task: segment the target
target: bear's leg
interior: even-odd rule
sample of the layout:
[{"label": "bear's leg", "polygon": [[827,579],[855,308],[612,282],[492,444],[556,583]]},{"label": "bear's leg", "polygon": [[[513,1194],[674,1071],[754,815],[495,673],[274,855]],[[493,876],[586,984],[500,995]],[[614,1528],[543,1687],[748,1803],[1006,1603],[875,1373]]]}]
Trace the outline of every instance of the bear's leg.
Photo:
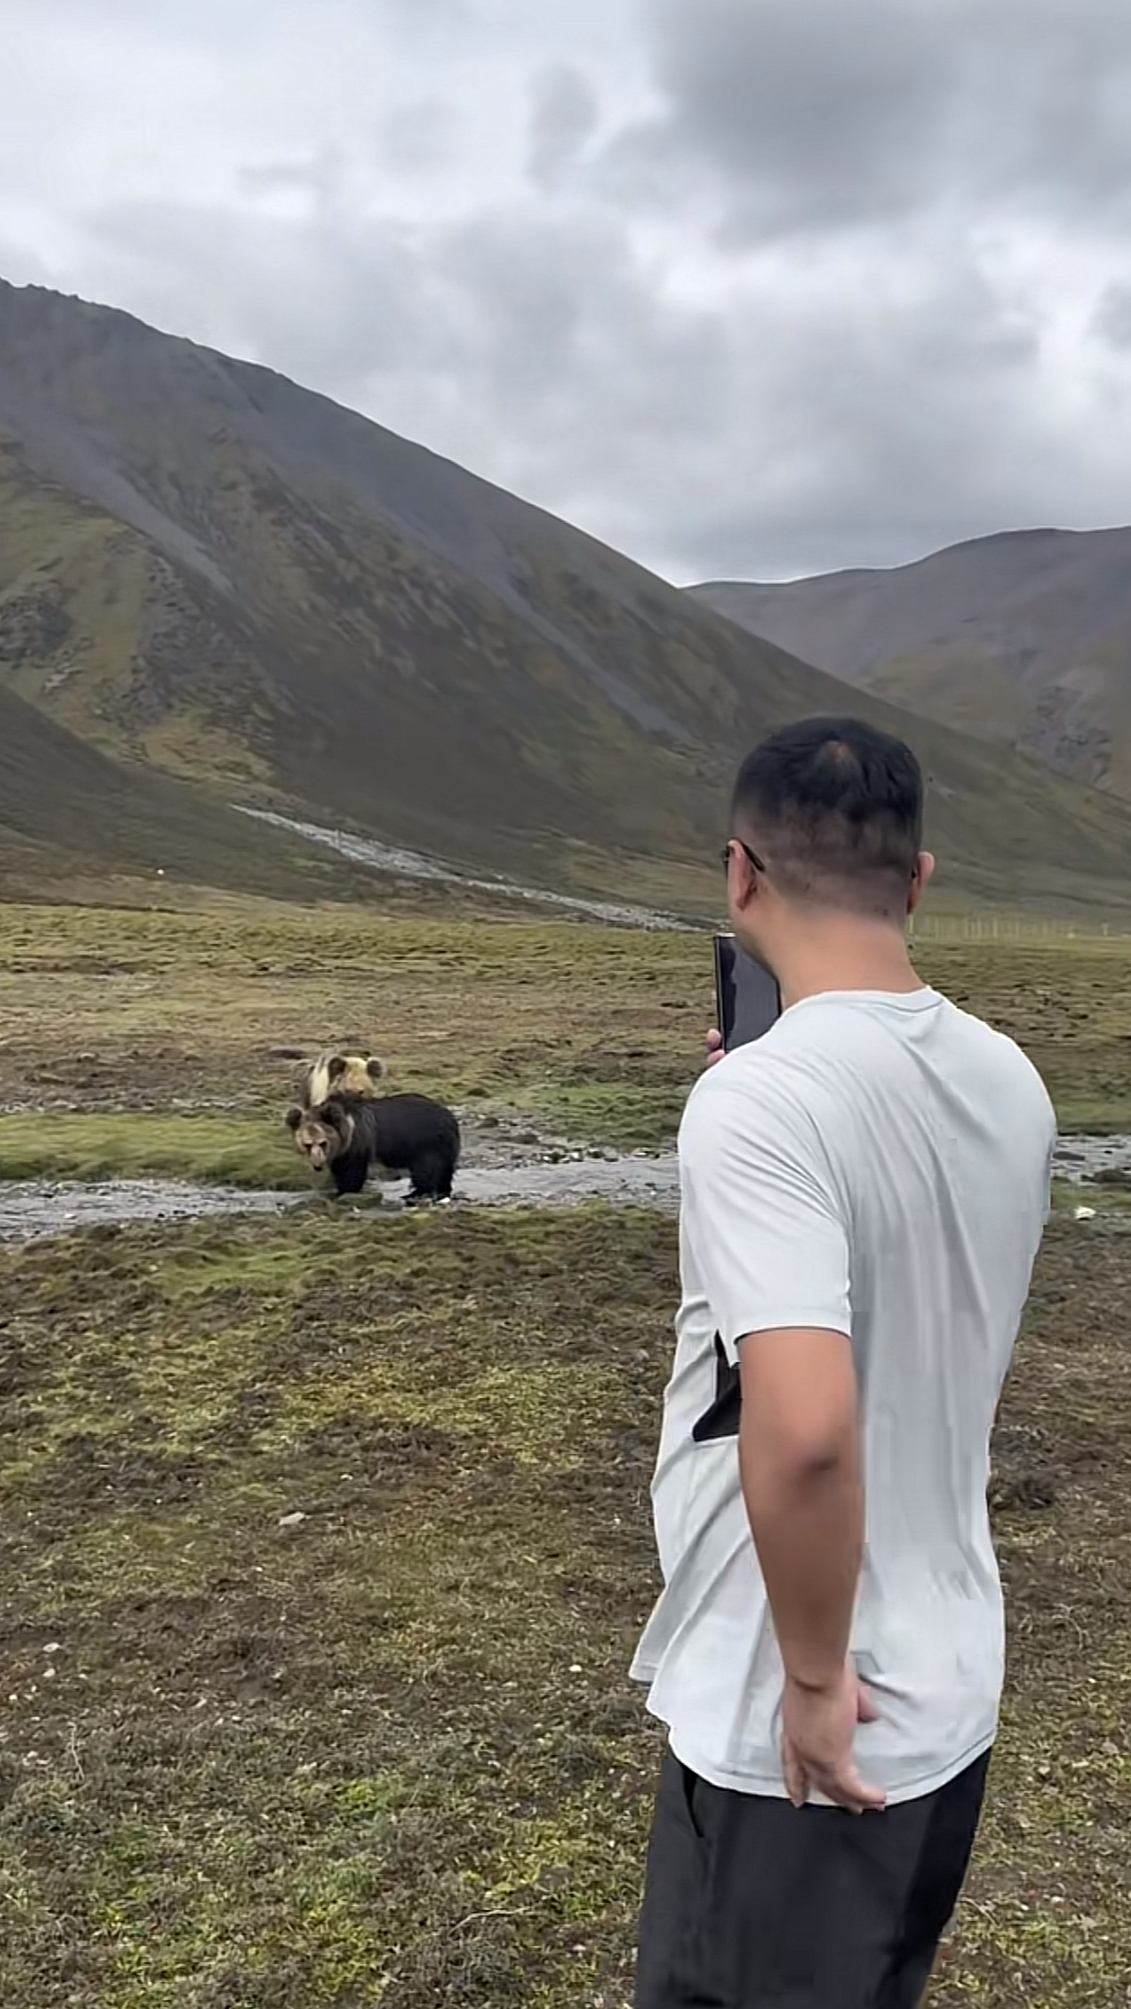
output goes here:
[{"label": "bear's leg", "polygon": [[365,1186],[369,1167],[368,1157],[364,1150],[351,1149],[343,1152],[333,1160],[330,1167],[331,1177],[338,1197],[361,1194]]},{"label": "bear's leg", "polygon": [[450,1154],[440,1149],[432,1147],[415,1155],[409,1168],[411,1184],[405,1204],[416,1205],[424,1201],[434,1202],[447,1199],[451,1194],[453,1170]]}]

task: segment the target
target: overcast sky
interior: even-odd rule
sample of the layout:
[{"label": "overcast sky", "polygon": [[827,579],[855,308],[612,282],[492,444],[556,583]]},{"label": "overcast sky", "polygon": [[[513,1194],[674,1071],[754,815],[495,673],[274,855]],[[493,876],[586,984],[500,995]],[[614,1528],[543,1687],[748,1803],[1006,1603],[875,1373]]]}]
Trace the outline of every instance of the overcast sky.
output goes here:
[{"label": "overcast sky", "polygon": [[1131,0],[49,0],[39,6],[0,0],[5,87],[0,139],[0,273],[125,307],[160,326],[275,367],[565,516],[673,578],[780,577],[848,565],[897,563],[959,538],[1025,525],[1131,522]]}]

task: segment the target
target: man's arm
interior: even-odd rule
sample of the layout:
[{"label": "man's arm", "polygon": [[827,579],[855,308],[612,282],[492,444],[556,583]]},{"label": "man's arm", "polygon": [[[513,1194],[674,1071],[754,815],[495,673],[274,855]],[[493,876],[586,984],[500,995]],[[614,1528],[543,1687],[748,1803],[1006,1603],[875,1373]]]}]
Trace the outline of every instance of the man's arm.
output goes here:
[{"label": "man's arm", "polygon": [[863,1544],[864,1515],[855,1372],[850,1342],[844,1334],[809,1327],[748,1334],[739,1345],[742,1397],[739,1454],[744,1497],[787,1677],[803,1689],[821,1690],[839,1683],[845,1667]]},{"label": "man's arm", "polygon": [[[739,1451],[744,1498],[787,1673],[803,1687],[819,1687],[840,1676],[846,1657],[863,1545],[864,1511],[855,1375],[849,1336],[816,1328],[780,1329],[746,1336],[738,1346],[743,1393]],[[721,1036],[713,1027],[705,1036],[709,1067],[724,1058]]]},{"label": "man's arm", "polygon": [[849,1249],[844,1217],[817,1134],[792,1095],[790,1081],[768,1067],[743,1086],[718,1076],[698,1093],[681,1138],[687,1230],[728,1355],[739,1364],[742,1388],[739,1457],[744,1498],[786,1673],[784,1766],[791,1797],[804,1801],[811,1786],[854,1810],[883,1803],[859,1779],[851,1755],[856,1723],[873,1715],[847,1659],[863,1543],[864,1499],[855,1361],[852,1353]]}]

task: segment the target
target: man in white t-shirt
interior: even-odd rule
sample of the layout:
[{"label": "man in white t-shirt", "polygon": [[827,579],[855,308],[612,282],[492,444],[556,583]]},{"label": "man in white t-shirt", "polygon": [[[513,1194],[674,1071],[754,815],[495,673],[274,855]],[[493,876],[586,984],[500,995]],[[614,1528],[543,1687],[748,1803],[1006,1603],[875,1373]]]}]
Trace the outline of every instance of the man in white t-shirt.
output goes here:
[{"label": "man in white t-shirt", "polygon": [[682,1297],[652,1496],[663,1588],[632,1667],[669,1734],[650,1843],[638,1958],[637,2009],[916,2009],[967,1870],[997,1724],[1003,1672],[1003,1605],[986,1504],[990,1434],[1046,1218],[1056,1118],[1039,1076],[1014,1043],[921,984],[909,960],[904,929],[934,867],[921,848],[922,778],[905,745],[853,720],[809,720],[774,735],[745,761],[735,787],[725,865],[735,935],[778,978],[784,1015],[762,1039],[718,1058],[692,1089],[680,1131]]}]

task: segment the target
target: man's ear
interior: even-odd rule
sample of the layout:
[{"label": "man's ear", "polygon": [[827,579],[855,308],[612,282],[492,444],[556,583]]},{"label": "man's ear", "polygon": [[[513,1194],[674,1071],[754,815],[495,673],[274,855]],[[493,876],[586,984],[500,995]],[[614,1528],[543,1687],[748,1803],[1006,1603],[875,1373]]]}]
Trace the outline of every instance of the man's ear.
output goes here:
[{"label": "man's ear", "polygon": [[907,910],[908,914],[914,913],[934,874],[936,862],[933,854],[924,851],[919,854],[909,888]]},{"label": "man's ear", "polygon": [[731,858],[729,884],[730,903],[738,911],[745,911],[757,897],[759,890],[759,876],[742,849],[736,846]]}]

